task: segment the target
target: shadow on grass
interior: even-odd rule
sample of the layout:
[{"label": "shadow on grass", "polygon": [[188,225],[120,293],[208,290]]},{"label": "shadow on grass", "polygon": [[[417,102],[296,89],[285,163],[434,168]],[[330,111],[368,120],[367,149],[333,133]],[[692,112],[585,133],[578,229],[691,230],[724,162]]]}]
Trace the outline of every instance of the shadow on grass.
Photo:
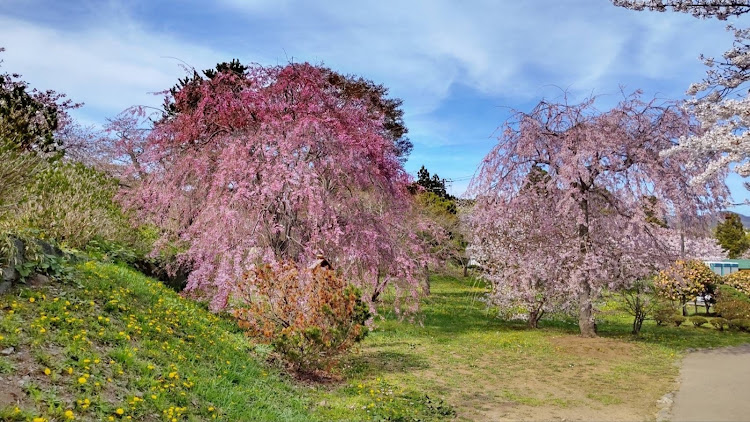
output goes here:
[{"label": "shadow on grass", "polygon": [[417,369],[426,369],[430,366],[427,359],[415,353],[406,353],[391,351],[372,351],[350,356],[345,363],[346,370],[351,375],[363,376],[374,375],[385,373],[406,372]]}]

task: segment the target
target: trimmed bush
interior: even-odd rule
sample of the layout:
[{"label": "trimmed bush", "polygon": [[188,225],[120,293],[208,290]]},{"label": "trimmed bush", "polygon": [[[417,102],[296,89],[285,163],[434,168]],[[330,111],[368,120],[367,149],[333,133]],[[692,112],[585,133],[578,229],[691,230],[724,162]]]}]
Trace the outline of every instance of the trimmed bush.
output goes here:
[{"label": "trimmed bush", "polygon": [[690,318],[690,322],[697,328],[702,326],[708,323],[708,321],[705,317],[695,316]]},{"label": "trimmed bush", "polygon": [[716,318],[713,318],[709,321],[712,326],[717,329],[722,331],[729,326],[729,322],[727,319],[719,317]]},{"label": "trimmed bush", "polygon": [[676,311],[674,308],[665,306],[658,309],[654,312],[653,317],[654,320],[658,326],[666,325],[665,324],[672,321],[673,316],[676,316]]},{"label": "trimmed bush", "polygon": [[687,318],[681,315],[676,315],[671,318],[671,322],[672,322],[678,327],[687,320]]}]

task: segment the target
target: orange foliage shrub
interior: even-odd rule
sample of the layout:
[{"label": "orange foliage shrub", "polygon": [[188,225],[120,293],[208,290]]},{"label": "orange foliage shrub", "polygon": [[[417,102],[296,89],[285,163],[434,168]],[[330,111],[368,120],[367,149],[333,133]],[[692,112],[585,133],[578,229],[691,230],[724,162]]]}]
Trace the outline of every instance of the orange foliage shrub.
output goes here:
[{"label": "orange foliage shrub", "polygon": [[297,372],[311,373],[317,371],[328,371],[339,356],[365,337],[368,331],[365,325],[370,316],[367,306],[361,301],[359,290],[328,269],[319,267],[311,269],[303,268],[292,262],[283,262],[274,266],[260,266],[246,275],[238,288],[232,312],[248,335],[258,337],[271,344],[276,352]]}]

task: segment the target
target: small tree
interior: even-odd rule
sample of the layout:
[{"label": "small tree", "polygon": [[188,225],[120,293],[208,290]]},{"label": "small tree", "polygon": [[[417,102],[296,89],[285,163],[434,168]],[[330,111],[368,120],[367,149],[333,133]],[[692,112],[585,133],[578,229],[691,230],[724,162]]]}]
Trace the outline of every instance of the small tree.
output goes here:
[{"label": "small tree", "polygon": [[655,295],[654,283],[652,279],[637,279],[631,286],[620,291],[624,310],[634,317],[631,334],[639,335],[643,322],[661,305]]},{"label": "small tree", "polygon": [[735,213],[726,212],[723,216],[723,220],[717,226],[715,230],[715,236],[722,248],[727,251],[728,257],[733,259],[739,257],[750,248],[750,240],[747,236],[739,215]]},{"label": "small tree", "polygon": [[[423,165],[417,173],[417,180],[414,187],[420,187],[426,191],[434,194],[441,198],[451,200],[455,199],[451,195],[447,193],[445,179],[441,179],[437,174],[431,176],[429,171]],[[455,205],[452,212],[455,213]]]},{"label": "small tree", "polygon": [[670,300],[679,302],[684,316],[687,316],[687,311],[686,304],[699,296],[705,296],[715,285],[719,283],[719,276],[714,273],[710,268],[701,261],[693,260],[678,260],[672,265],[664,270],[660,271],[655,279],[654,283],[659,294],[663,297]]}]

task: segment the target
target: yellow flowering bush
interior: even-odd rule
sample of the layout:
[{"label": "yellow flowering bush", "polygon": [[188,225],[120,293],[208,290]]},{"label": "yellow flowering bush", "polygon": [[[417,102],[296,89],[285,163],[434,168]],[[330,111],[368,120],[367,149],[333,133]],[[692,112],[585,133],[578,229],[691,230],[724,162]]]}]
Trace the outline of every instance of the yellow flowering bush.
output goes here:
[{"label": "yellow flowering bush", "polygon": [[655,277],[654,284],[659,295],[669,300],[678,302],[684,307],[687,302],[692,300],[711,291],[715,285],[719,284],[721,278],[701,261],[695,260],[678,260],[669,267],[663,270]]},{"label": "yellow flowering bush", "polygon": [[746,295],[750,296],[750,271],[740,271],[728,275],[723,278],[723,283],[732,287],[745,294]]}]

